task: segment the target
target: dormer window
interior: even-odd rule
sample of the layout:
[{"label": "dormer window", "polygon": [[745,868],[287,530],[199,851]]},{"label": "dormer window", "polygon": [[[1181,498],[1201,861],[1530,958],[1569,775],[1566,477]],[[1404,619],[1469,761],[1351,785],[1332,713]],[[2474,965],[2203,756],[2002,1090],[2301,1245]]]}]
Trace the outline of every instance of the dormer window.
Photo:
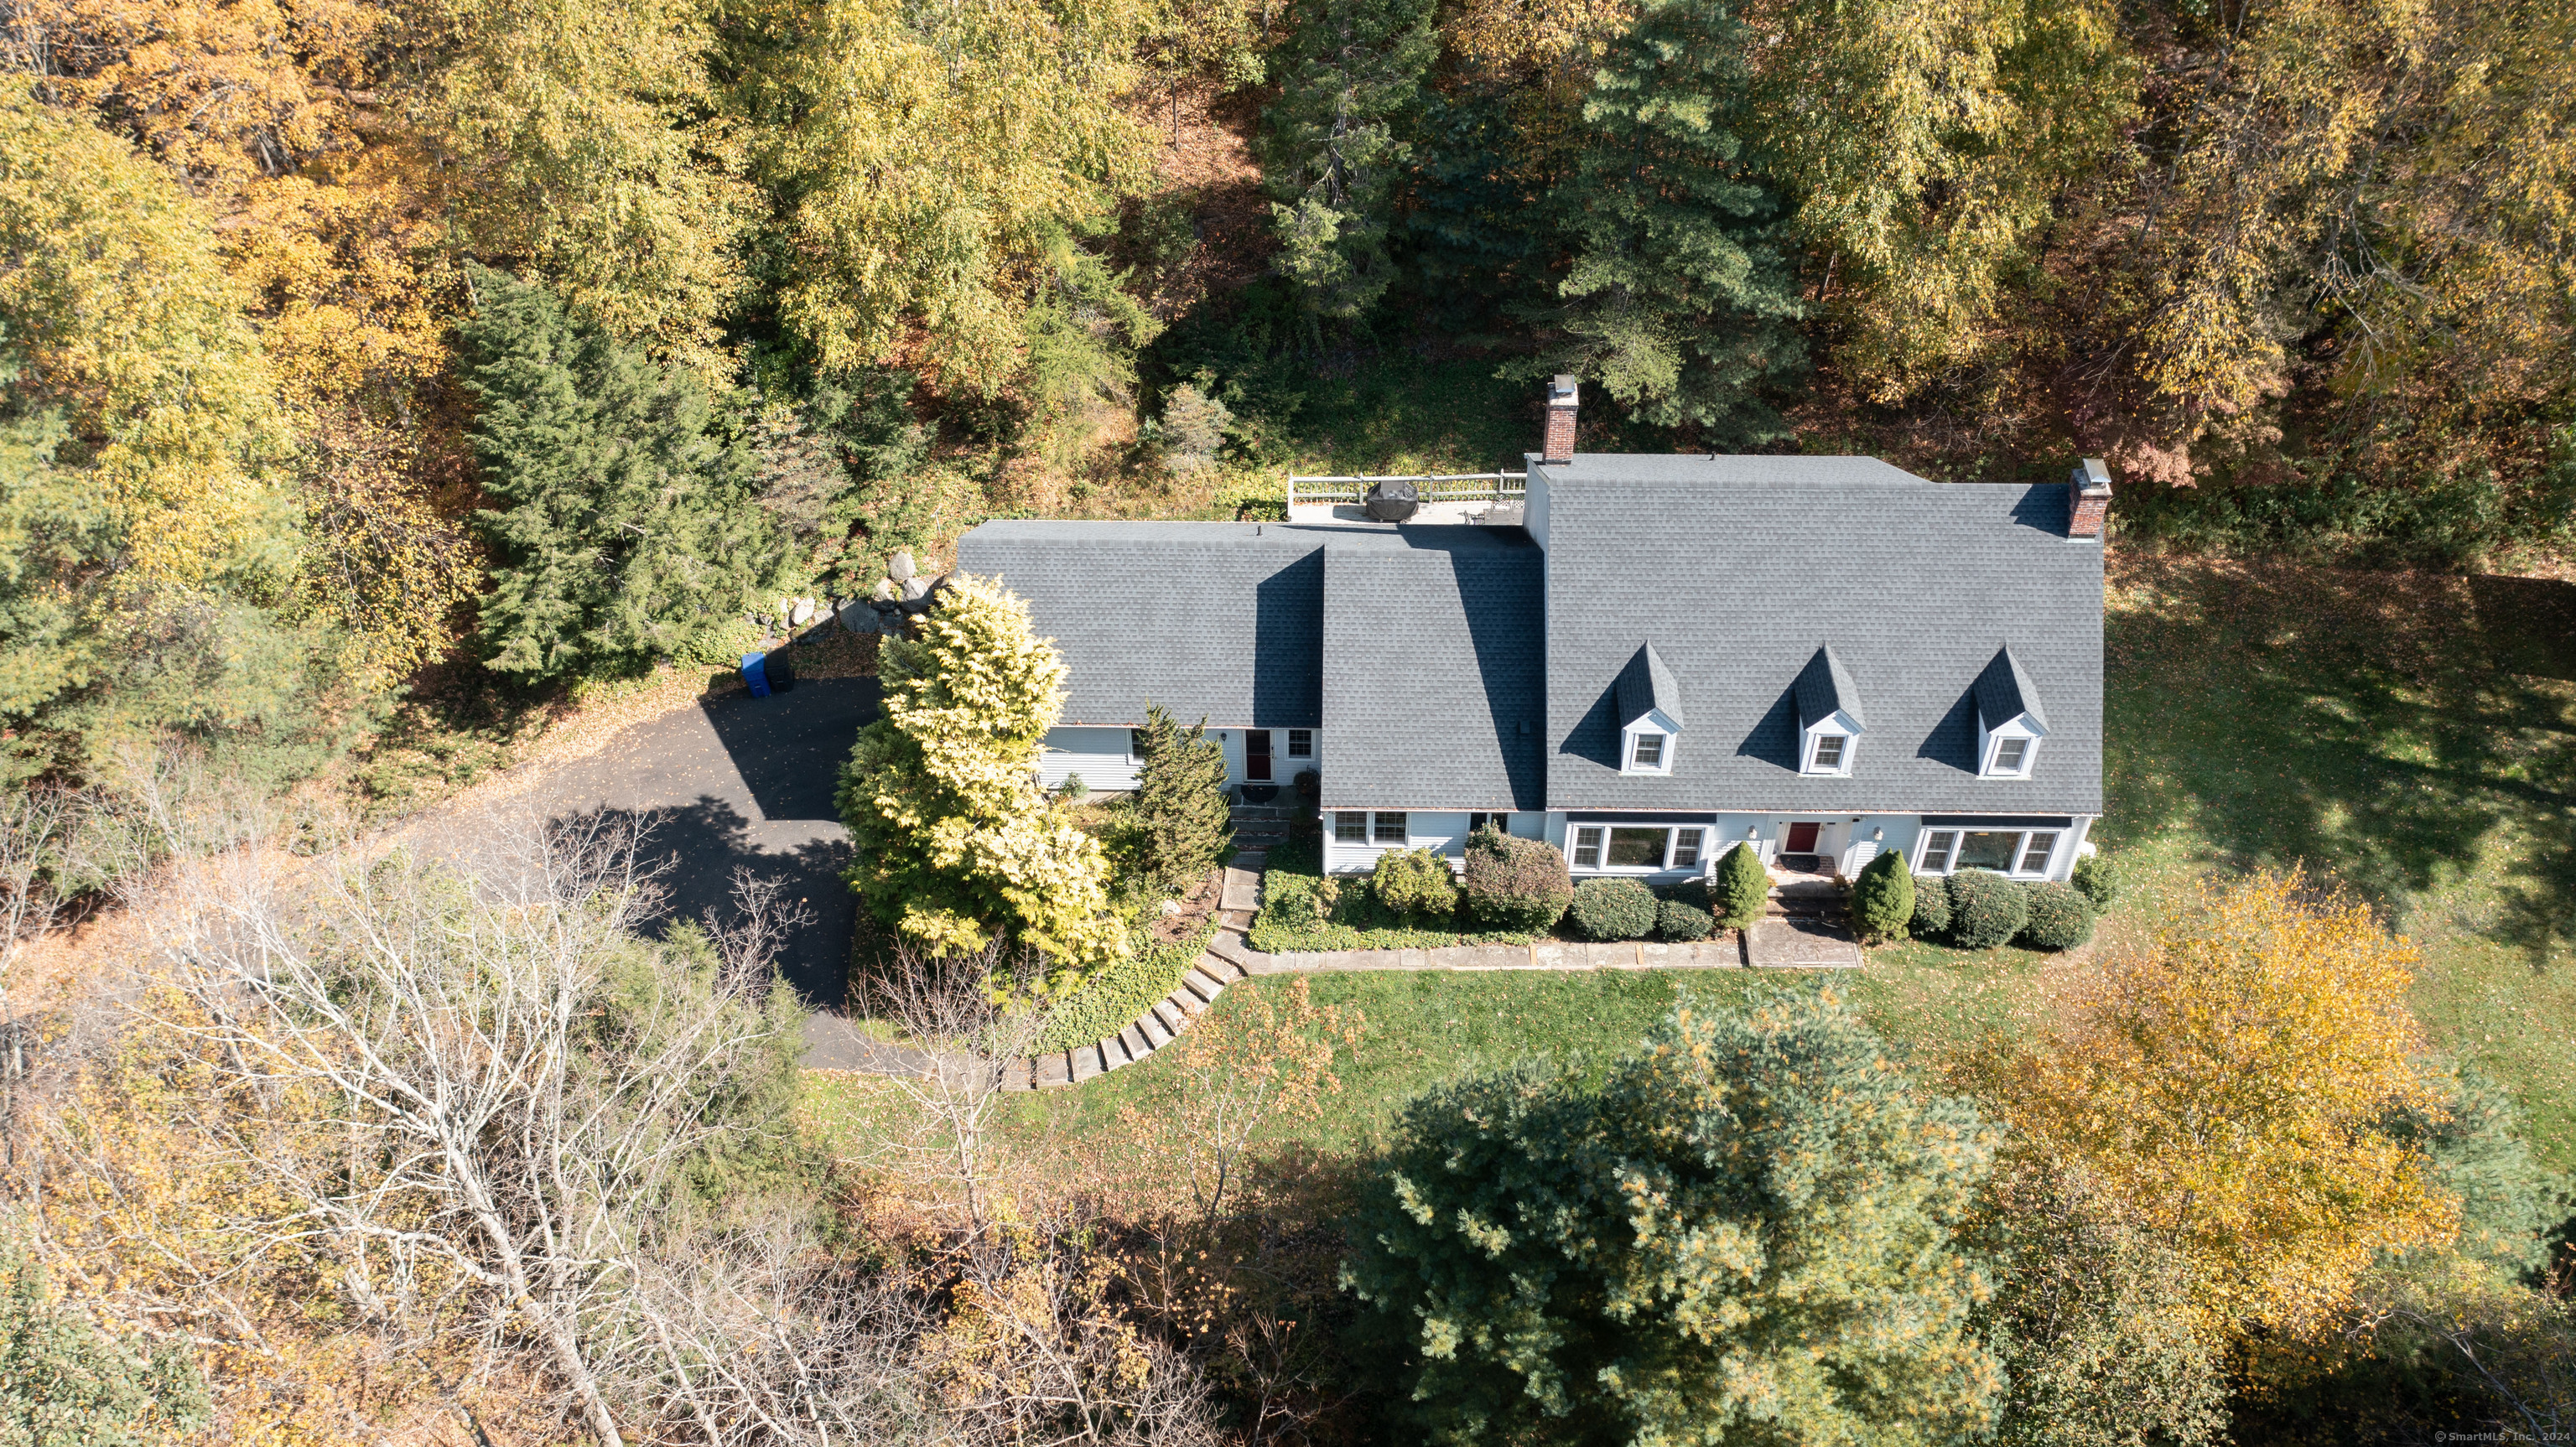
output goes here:
[{"label": "dormer window", "polygon": [[1866,730],[1852,677],[1829,646],[1820,648],[1793,684],[1792,693],[1800,727],[1800,773],[1821,776],[1849,776],[1859,734]]},{"label": "dormer window", "polygon": [[1999,779],[2030,779],[2041,742],[2049,731],[2031,679],[2008,648],[2001,650],[1973,686],[1978,725],[1978,772],[1983,777]]},{"label": "dormer window", "polygon": [[1641,647],[1615,681],[1613,693],[1621,726],[1621,772],[1626,774],[1668,776],[1673,772],[1678,734],[1683,726],[1679,711],[1677,682],[1653,646]]}]

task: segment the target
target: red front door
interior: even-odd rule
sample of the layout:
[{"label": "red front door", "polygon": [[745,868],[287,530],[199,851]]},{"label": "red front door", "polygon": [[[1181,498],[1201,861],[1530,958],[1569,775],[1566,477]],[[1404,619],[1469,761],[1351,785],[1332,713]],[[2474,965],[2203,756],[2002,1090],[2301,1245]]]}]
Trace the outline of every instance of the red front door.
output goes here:
[{"label": "red front door", "polygon": [[1784,849],[1784,853],[1803,854],[1815,852],[1821,824],[1813,822],[1789,824]]},{"label": "red front door", "polygon": [[1246,734],[1246,777],[1248,781],[1266,782],[1272,779],[1272,735],[1270,730],[1249,730]]}]

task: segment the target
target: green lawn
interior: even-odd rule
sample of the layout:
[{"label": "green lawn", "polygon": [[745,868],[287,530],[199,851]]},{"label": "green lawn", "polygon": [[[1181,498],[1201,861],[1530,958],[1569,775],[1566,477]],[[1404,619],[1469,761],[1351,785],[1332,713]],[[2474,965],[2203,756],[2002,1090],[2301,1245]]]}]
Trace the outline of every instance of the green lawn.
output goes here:
[{"label": "green lawn", "polygon": [[[2131,863],[2133,889],[2105,926],[2104,949],[2152,925],[2158,900],[2203,871],[2301,863],[2369,900],[2425,952],[2415,998],[2431,1046],[2501,1079],[2521,1102],[2535,1146],[2560,1169],[2576,1164],[2576,753],[2576,586],[2526,579],[2466,579],[2134,558],[2118,564],[2107,626],[2108,814],[2095,837]],[[1540,1052],[1616,1052],[1632,1045],[1683,989],[1725,998],[1782,981],[1845,987],[1890,1037],[1930,1049],[1977,1037],[2032,1002],[2048,962],[2014,950],[1971,956],[1917,944],[1874,952],[1868,970],[1825,977],[1712,973],[1564,975],[1335,974],[1312,977],[1317,1000],[1358,1007],[1370,1022],[1333,1120],[1311,1142],[1329,1148],[1362,1143],[1429,1084]],[[1151,1061],[1084,1088],[1017,1103],[1024,1122],[1080,1131],[1150,1080]]]}]

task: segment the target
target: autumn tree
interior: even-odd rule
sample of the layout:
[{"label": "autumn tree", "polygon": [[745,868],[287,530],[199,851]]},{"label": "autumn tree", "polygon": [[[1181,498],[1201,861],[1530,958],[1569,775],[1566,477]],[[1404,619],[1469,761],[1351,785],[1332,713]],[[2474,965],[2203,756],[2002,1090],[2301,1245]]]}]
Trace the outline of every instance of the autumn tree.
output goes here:
[{"label": "autumn tree", "polygon": [[167,1344],[143,1350],[102,1330],[81,1305],[55,1299],[41,1267],[29,1259],[18,1241],[0,1237],[0,1432],[7,1440],[32,1444],[79,1443],[86,1447],[141,1447],[205,1427],[211,1415],[205,1385],[183,1348]]},{"label": "autumn tree", "polygon": [[1128,953],[1125,924],[1110,913],[1102,851],[1037,783],[1038,749],[1060,713],[1066,667],[1047,641],[1031,636],[1028,607],[994,580],[952,575],[910,638],[886,640],[880,662],[884,717],[863,727],[839,781],[838,806],[854,845],[849,882],[876,918],[930,954],[974,953],[1000,937],[1043,954],[1057,989],[1070,988],[1084,972]]},{"label": "autumn tree", "polygon": [[2377,1253],[2449,1241],[2457,1226],[2457,1200],[2442,1189],[2425,1151],[2389,1128],[2394,1112],[2439,1108],[2414,1055],[2420,1044],[2405,994],[2418,953],[2380,928],[2366,905],[2316,897],[2302,876],[2262,874],[2239,884],[2207,887],[2145,950],[2107,964],[2090,980],[2061,1039],[2009,1056],[1999,1086],[2011,1124],[2078,1164],[2190,1262],[2196,1308],[2214,1329],[2312,1332],[2332,1317]]},{"label": "autumn tree", "polygon": [[1405,1109],[1378,1177],[1353,1217],[1346,1280],[1402,1344],[1414,1409],[1432,1441],[1464,1443],[1527,1439],[1588,1443],[1651,1441],[1946,1442],[1990,1425],[2001,1380],[1996,1360],[1970,1329],[1969,1312],[1990,1290],[1983,1272],[1952,1244],[1994,1147],[1992,1134],[1963,1100],[1922,1094],[1847,1006],[1829,993],[1808,997],[1781,992],[1736,1011],[1683,1004],[1594,1090],[1574,1065],[1536,1063],[1435,1091]]},{"label": "autumn tree", "polygon": [[722,656],[743,616],[782,581],[789,561],[787,533],[751,502],[748,459],[737,442],[714,432],[710,394],[692,372],[650,362],[574,314],[547,288],[477,269],[481,306],[462,330],[475,359],[466,381],[481,402],[472,435],[489,494],[504,505],[478,515],[499,556],[492,592],[482,604],[481,639],[489,668],[541,678],[631,666],[656,659]]}]

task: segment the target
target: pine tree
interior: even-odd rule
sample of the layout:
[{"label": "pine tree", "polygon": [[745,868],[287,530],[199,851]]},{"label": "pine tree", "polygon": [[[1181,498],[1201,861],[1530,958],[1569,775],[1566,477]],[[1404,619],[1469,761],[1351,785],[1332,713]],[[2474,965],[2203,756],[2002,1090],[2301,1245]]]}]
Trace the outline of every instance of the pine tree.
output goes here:
[{"label": "pine tree", "polygon": [[1050,987],[1068,989],[1089,969],[1127,954],[1124,926],[1108,909],[1106,864],[1098,845],[1037,785],[1040,743],[1060,714],[1065,666],[1050,645],[1031,634],[1027,605],[990,580],[951,577],[913,639],[887,640],[880,657],[884,718],[863,727],[840,779],[837,801],[855,856],[847,878],[871,912],[903,936],[935,952],[973,951],[1000,937],[1039,951],[1050,961]]},{"label": "pine tree", "polygon": [[1855,1014],[1832,997],[1781,992],[1738,1012],[1705,1013],[1686,1001],[1595,1091],[1578,1064],[1534,1064],[1439,1090],[1410,1106],[1352,1224],[1344,1282],[1400,1337],[1413,1364],[1408,1394],[1428,1440],[1440,1443],[1942,1443],[1987,1427],[2002,1383],[1995,1359],[1969,1321],[1986,1288],[1976,1265],[1952,1245],[1991,1157],[1994,1138],[1965,1101],[1921,1095]]},{"label": "pine tree", "polygon": [[1396,191],[1412,153],[1396,130],[1419,95],[1422,76],[1437,53],[1430,0],[1308,0],[1281,58],[1282,96],[1265,114],[1264,169],[1274,198],[1273,225],[1284,247],[1279,269],[1296,284],[1309,312],[1320,317],[1347,321],[1375,305],[1395,276],[1385,246]]},{"label": "pine tree", "polygon": [[478,310],[460,329],[473,360],[465,380],[481,404],[471,437],[488,493],[508,505],[476,516],[499,558],[479,631],[489,668],[541,678],[631,666],[659,658],[703,658],[722,648],[737,619],[782,583],[790,546],[786,531],[751,498],[751,451],[713,435],[708,391],[692,372],[656,365],[571,313],[548,289],[475,267]]},{"label": "pine tree", "polygon": [[1747,154],[1739,108],[1749,83],[1747,28],[1723,0],[1665,0],[1650,5],[1603,59],[1582,112],[1586,135],[1572,176],[1555,188],[1550,202],[1574,255],[1559,290],[1565,304],[1535,317],[1572,337],[1570,352],[1541,364],[1595,376],[1611,397],[1654,425],[1691,428],[1712,445],[1749,446],[1787,436],[1787,425],[1761,393],[1803,369],[1806,350],[1795,323],[1804,312],[1788,256],[1781,198]]},{"label": "pine tree", "polygon": [[1163,888],[1181,890],[1226,855],[1230,842],[1230,809],[1224,792],[1226,771],[1222,745],[1205,737],[1205,719],[1187,730],[1180,729],[1163,706],[1149,705],[1146,726],[1141,730],[1140,765],[1134,805],[1138,853],[1144,870]]}]

